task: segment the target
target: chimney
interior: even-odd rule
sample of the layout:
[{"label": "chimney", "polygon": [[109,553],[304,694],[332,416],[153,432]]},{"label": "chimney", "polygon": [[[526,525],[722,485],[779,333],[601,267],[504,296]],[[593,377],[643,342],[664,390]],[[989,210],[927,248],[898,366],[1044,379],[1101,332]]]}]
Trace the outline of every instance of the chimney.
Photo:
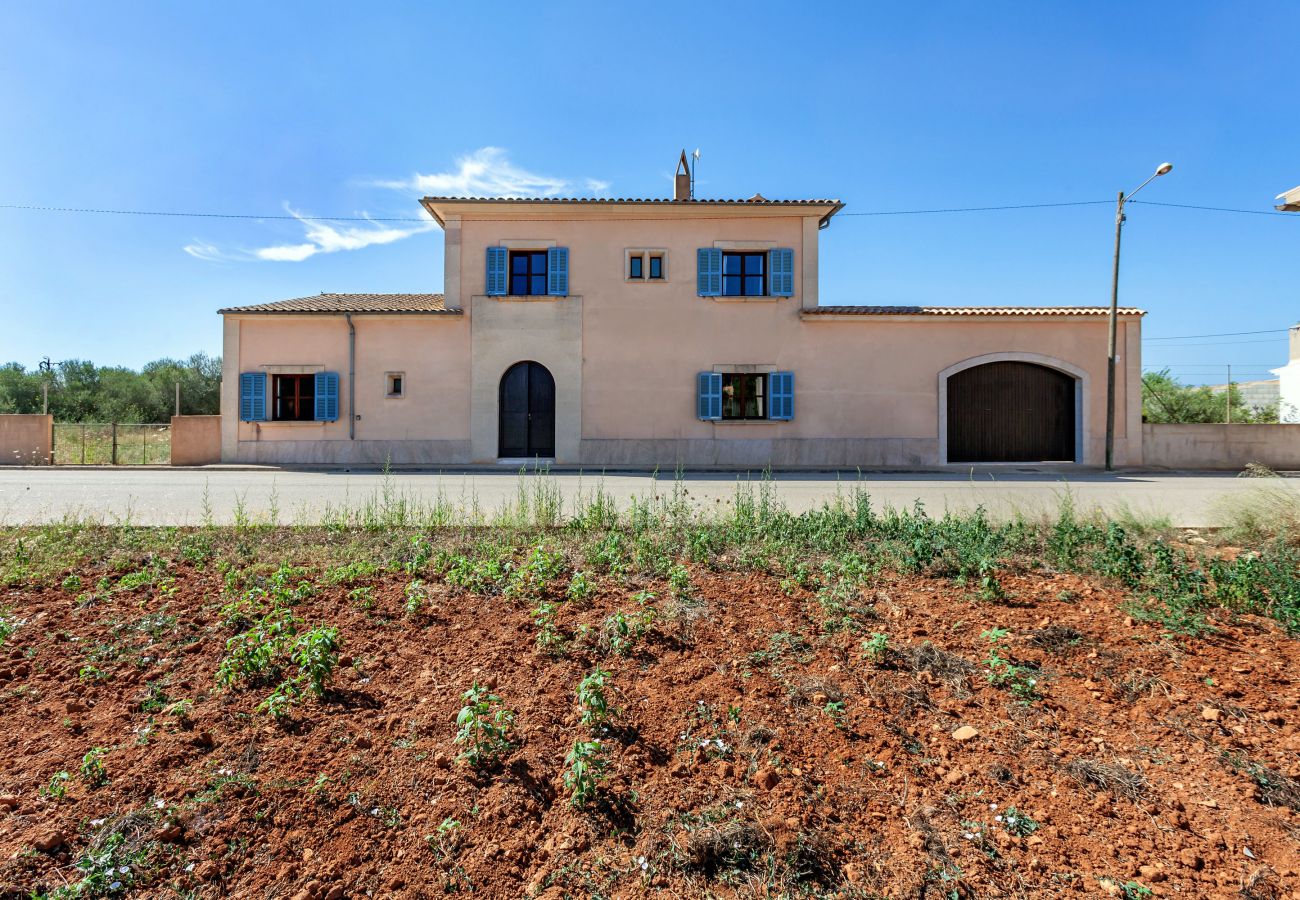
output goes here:
[{"label": "chimney", "polygon": [[1300,323],[1289,328],[1289,358],[1291,362],[1295,362],[1300,361]]},{"label": "chimney", "polygon": [[683,148],[675,176],[674,191],[674,201],[680,201],[692,200],[691,177],[686,153]]}]

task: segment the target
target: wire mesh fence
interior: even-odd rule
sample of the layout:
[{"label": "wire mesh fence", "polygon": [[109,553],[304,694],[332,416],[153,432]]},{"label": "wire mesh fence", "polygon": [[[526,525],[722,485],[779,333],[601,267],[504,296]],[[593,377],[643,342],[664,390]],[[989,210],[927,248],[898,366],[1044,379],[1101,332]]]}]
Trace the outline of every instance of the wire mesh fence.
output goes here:
[{"label": "wire mesh fence", "polygon": [[119,465],[170,464],[170,424],[70,423],[54,423],[54,464],[59,465]]}]

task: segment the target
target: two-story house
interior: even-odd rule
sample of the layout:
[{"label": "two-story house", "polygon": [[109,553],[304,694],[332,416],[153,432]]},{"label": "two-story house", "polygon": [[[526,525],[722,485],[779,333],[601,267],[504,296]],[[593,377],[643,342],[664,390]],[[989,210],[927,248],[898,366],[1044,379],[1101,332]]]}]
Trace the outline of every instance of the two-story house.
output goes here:
[{"label": "two-story house", "polygon": [[[836,200],[695,200],[686,177],[680,177],[673,200],[424,198],[421,203],[445,232],[445,286],[442,294],[331,294],[224,309],[223,462],[453,466],[538,459],[588,467],[863,467],[1056,461],[1100,465],[1104,450],[1107,326],[1105,308],[821,305],[818,282],[818,237],[843,206]],[[1140,310],[1124,309],[1119,326],[1115,458],[1120,465],[1140,463]]]}]

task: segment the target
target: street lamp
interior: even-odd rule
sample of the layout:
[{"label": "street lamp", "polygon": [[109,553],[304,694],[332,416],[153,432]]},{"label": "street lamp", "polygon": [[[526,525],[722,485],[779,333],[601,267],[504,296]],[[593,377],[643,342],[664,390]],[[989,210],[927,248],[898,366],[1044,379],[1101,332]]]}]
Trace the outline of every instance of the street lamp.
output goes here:
[{"label": "street lamp", "polygon": [[1115,245],[1111,299],[1109,311],[1108,334],[1107,391],[1105,449],[1105,470],[1113,471],[1114,422],[1115,412],[1115,383],[1117,332],[1118,288],[1122,227],[1126,217],[1124,211],[1125,203],[1157,177],[1168,174],[1172,169],[1172,163],[1164,162],[1158,166],[1153,175],[1126,196],[1122,191],[1118,193],[1115,233]]}]

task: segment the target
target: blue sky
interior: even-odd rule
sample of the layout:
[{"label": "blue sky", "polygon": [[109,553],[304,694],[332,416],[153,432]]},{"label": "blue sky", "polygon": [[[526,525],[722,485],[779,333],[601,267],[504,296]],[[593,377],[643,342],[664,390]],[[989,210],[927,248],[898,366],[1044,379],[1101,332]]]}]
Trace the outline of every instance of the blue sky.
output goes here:
[{"label": "blue sky", "polygon": [[[1273,196],[1300,183],[1300,119],[1295,114],[1300,68],[1291,44],[1300,27],[1300,6],[1293,3],[770,3],[620,4],[68,3],[48,0],[0,6],[6,49],[0,62],[0,204],[273,215],[418,217],[421,189],[666,197],[678,150],[701,148],[698,196],[839,197],[846,213],[1114,199],[1168,158],[1176,169],[1144,190],[1140,200],[1270,210]],[[333,291],[437,291],[443,286],[441,232],[421,224],[114,216],[0,209],[0,361],[78,358],[134,366],[159,356],[220,351],[219,307]],[[1114,207],[1098,206],[914,216],[841,216],[822,237],[822,301],[836,303],[1103,305],[1108,302]],[[1239,378],[1285,361],[1285,327],[1300,319],[1295,277],[1300,217],[1258,216],[1134,205],[1126,227],[1121,302],[1147,308],[1146,337],[1271,330],[1269,334],[1147,343],[1143,362],[1206,380],[1230,362]]]}]

